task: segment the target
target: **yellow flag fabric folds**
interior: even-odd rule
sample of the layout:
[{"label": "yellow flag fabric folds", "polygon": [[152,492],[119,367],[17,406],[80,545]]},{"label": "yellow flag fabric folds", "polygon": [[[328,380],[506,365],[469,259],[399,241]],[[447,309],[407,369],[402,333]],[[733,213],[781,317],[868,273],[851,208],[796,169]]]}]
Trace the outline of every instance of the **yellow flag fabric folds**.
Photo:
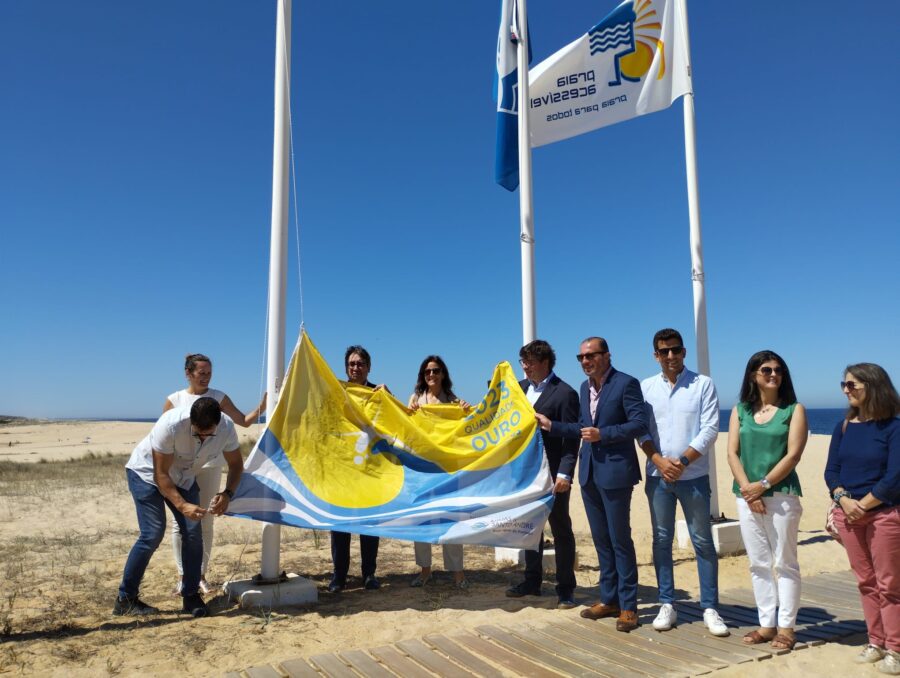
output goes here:
[{"label": "yellow flag fabric folds", "polygon": [[552,485],[533,411],[507,362],[496,366],[486,396],[468,412],[454,404],[423,407],[413,413],[387,392],[337,380],[304,331],[295,350],[275,413],[247,462],[243,478],[229,509],[230,514],[281,524],[358,533],[434,543],[466,543],[535,549],[552,503]]}]

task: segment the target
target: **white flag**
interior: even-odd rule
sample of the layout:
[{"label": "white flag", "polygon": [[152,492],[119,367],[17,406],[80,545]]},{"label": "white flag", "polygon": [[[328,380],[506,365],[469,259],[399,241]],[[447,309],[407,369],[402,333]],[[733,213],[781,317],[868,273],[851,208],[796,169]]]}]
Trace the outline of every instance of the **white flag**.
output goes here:
[{"label": "white flag", "polygon": [[686,18],[681,0],[626,0],[583,36],[547,58],[530,71],[529,84],[531,145],[537,147],[572,137],[609,125],[669,107],[678,97],[692,92]]}]

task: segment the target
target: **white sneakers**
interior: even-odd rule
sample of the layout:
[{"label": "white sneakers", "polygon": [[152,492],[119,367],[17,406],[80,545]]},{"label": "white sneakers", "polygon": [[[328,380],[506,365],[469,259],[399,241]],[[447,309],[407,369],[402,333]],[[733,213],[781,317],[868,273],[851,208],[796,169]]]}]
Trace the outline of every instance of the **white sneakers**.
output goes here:
[{"label": "white sneakers", "polygon": [[886,649],[870,644],[868,644],[854,659],[855,662],[861,664],[878,662],[880,660],[886,655]]},{"label": "white sneakers", "polygon": [[652,623],[653,630],[662,631],[666,631],[671,629],[675,624],[677,620],[677,613],[672,604],[663,604],[657,616]]},{"label": "white sneakers", "polygon": [[[666,631],[671,629],[677,622],[677,612],[672,604],[663,604],[657,616],[652,623],[653,630],[662,631]],[[722,637],[730,635],[729,629],[716,610],[712,608],[708,608],[704,611],[703,618],[704,622],[707,628],[712,635]],[[877,661],[875,659],[866,661]]]},{"label": "white sneakers", "polygon": [[879,672],[890,675],[900,675],[900,653],[888,650],[885,653],[882,659],[875,664],[875,667]]},{"label": "white sneakers", "polygon": [[730,635],[728,628],[716,610],[712,608],[707,608],[704,612],[703,619],[707,628],[712,635],[722,637]]}]

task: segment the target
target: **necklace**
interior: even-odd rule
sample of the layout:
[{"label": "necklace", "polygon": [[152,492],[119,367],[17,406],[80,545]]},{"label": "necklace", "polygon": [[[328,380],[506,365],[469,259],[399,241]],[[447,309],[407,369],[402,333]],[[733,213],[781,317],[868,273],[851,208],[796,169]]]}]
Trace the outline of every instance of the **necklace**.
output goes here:
[{"label": "necklace", "polygon": [[767,413],[775,408],[772,404],[767,404],[759,409],[754,416],[758,418],[764,417]]}]

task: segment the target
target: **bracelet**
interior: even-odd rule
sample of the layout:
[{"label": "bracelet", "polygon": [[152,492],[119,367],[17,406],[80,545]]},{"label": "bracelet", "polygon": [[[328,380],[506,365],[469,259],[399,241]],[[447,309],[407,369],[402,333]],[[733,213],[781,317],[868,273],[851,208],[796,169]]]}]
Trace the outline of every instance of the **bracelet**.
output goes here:
[{"label": "bracelet", "polygon": [[845,497],[852,498],[849,492],[844,490],[835,493],[831,496],[835,505],[840,505],[840,499]]}]

